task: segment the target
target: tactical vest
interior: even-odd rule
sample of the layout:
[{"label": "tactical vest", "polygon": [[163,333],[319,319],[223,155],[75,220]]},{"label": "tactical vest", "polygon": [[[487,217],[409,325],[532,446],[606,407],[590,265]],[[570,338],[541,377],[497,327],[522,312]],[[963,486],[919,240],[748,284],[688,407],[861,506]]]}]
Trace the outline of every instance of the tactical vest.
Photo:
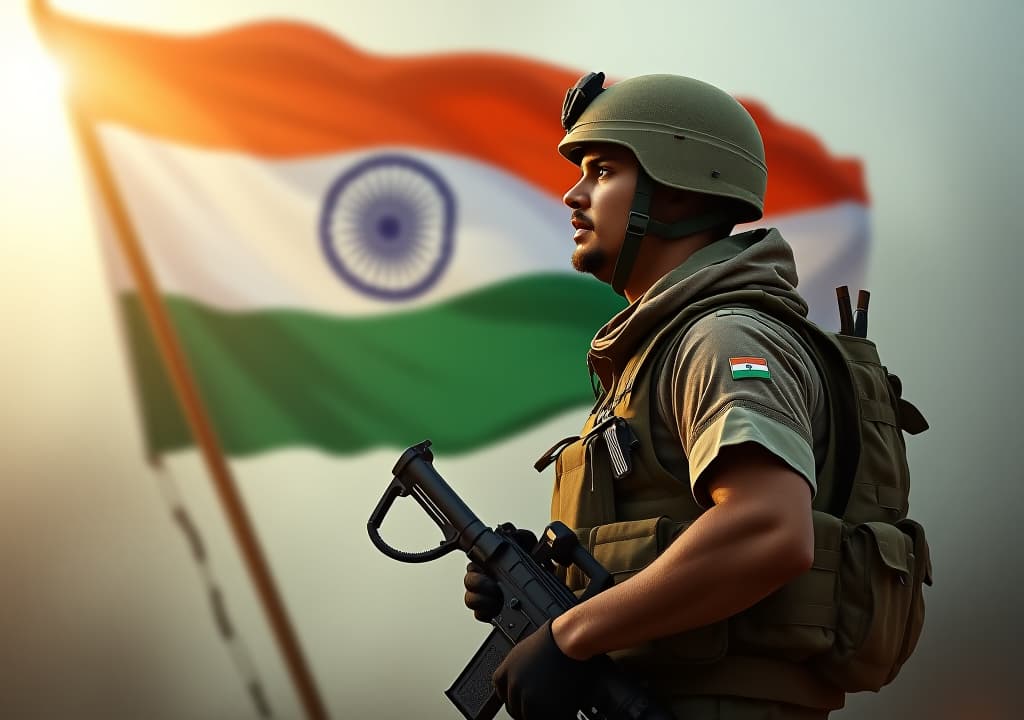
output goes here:
[{"label": "tactical vest", "polygon": [[[669,355],[695,321],[713,312],[742,307],[764,313],[796,331],[817,366],[829,396],[830,419],[825,456],[814,502],[815,555],[812,569],[744,612],[723,621],[613,654],[617,661],[646,678],[666,696],[692,694],[729,695],[793,703],[822,710],[843,707],[845,691],[880,687],[893,676],[891,643],[906,644],[905,656],[913,649],[920,623],[893,638],[864,637],[863,618],[863,611],[851,620],[840,613],[840,575],[848,571],[863,572],[864,559],[846,557],[855,529],[868,536],[875,551],[866,554],[860,541],[856,553],[881,556],[881,570],[916,574],[918,590],[925,573],[931,578],[922,530],[923,561],[912,569],[914,544],[904,541],[906,530],[893,525],[905,518],[909,478],[904,455],[902,471],[872,473],[873,468],[858,468],[860,429],[854,425],[868,407],[869,421],[897,403],[871,342],[864,360],[882,369],[880,384],[874,366],[868,389],[858,381],[859,408],[843,407],[843,395],[830,386],[839,378],[852,384],[849,354],[819,337],[827,335],[779,299],[757,290],[740,290],[695,302],[667,321],[632,357],[597,401],[579,438],[568,438],[548,453],[557,465],[551,515],[575,529],[582,542],[619,583],[645,567],[702,512],[687,483],[665,467],[687,467],[680,442],[663,443],[655,452],[654,423],[665,423],[654,400],[655,385]],[[860,653],[865,642],[884,645],[876,668],[870,651],[864,661]],[[565,581],[578,591],[586,579],[571,567]],[[922,602],[909,592],[891,600],[897,604]],[[870,606],[889,601],[871,596],[853,600]],[[856,645],[856,666],[851,680],[851,645]],[[892,424],[902,444],[898,418],[883,418]],[[883,627],[872,631],[883,636],[894,628]],[[868,619],[881,609],[867,607]]]}]

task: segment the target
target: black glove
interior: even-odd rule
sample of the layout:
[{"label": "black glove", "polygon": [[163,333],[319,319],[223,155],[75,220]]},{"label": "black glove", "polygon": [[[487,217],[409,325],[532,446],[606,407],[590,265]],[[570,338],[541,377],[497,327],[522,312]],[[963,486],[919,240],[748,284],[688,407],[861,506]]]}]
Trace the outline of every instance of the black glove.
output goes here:
[{"label": "black glove", "polygon": [[[467,572],[464,578],[464,584],[466,591],[464,598],[465,605],[474,612],[475,618],[482,622],[488,622],[501,611],[503,602],[502,594],[496,582],[484,573],[483,568],[476,563],[470,562],[467,566]],[[537,538],[531,531],[522,529],[515,529],[511,538],[527,551],[531,551],[537,543]]]},{"label": "black glove", "polygon": [[464,578],[464,584],[466,591],[464,598],[465,605],[474,612],[475,618],[482,622],[488,622],[502,610],[503,597],[498,584],[483,572],[483,568],[475,562],[470,562],[467,566],[467,572]]},{"label": "black glove", "polygon": [[512,649],[493,674],[493,681],[498,695],[505,704],[508,714],[516,720],[572,720],[583,706],[588,683],[587,663],[567,657],[558,647],[554,640],[550,620]]}]

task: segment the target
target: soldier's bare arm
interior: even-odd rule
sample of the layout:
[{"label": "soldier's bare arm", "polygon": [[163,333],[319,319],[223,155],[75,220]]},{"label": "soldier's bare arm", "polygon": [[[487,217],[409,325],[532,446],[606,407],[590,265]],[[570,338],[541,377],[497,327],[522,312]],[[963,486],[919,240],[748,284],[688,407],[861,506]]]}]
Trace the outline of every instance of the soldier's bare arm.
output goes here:
[{"label": "soldier's bare arm", "polygon": [[583,659],[599,653],[635,646],[646,641],[719,621],[749,607],[810,567],[814,557],[810,486],[803,477],[758,444],[748,443],[723,448],[708,470],[708,488],[714,505],[699,517],[657,560],[633,577],[565,613],[554,622],[553,631],[558,646],[570,657]]}]

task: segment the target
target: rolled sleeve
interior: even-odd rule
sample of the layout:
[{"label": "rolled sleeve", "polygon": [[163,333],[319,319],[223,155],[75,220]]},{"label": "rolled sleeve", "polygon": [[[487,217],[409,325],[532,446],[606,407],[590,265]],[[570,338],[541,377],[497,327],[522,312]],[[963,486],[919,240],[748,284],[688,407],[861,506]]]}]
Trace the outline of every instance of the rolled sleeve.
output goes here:
[{"label": "rolled sleeve", "polygon": [[702,475],[723,447],[750,442],[760,445],[784,462],[807,481],[813,495],[816,491],[815,460],[812,449],[805,439],[791,428],[746,407],[734,406],[725,410],[695,441],[688,456],[691,485],[696,500],[704,507],[710,506]]}]

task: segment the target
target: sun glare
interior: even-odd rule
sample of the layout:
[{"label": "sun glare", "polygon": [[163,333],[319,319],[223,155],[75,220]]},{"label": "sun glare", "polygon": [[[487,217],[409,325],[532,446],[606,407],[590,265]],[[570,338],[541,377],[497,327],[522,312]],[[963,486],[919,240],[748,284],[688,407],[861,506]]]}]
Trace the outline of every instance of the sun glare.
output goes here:
[{"label": "sun glare", "polygon": [[5,201],[18,210],[15,218],[7,218],[0,241],[17,252],[28,251],[33,243],[18,243],[14,239],[31,235],[39,238],[40,219],[49,217],[52,221],[54,197],[61,197],[62,207],[74,206],[77,189],[72,140],[63,95],[63,74],[58,64],[47,52],[30,26],[14,24],[0,28],[0,91],[4,100],[3,131],[0,135],[0,183]]},{"label": "sun glare", "polygon": [[51,107],[60,100],[64,79],[63,69],[57,61],[47,53],[36,37],[19,38],[4,50],[5,57],[2,80],[5,96],[13,103],[23,104],[36,108],[42,106]]},{"label": "sun glare", "polygon": [[1,174],[4,181],[22,185],[31,182],[40,166],[49,166],[67,156],[69,139],[66,110],[63,97],[64,73],[59,63],[49,55],[39,39],[28,27],[4,37],[0,50],[0,92],[4,98],[3,139],[5,166]]}]

